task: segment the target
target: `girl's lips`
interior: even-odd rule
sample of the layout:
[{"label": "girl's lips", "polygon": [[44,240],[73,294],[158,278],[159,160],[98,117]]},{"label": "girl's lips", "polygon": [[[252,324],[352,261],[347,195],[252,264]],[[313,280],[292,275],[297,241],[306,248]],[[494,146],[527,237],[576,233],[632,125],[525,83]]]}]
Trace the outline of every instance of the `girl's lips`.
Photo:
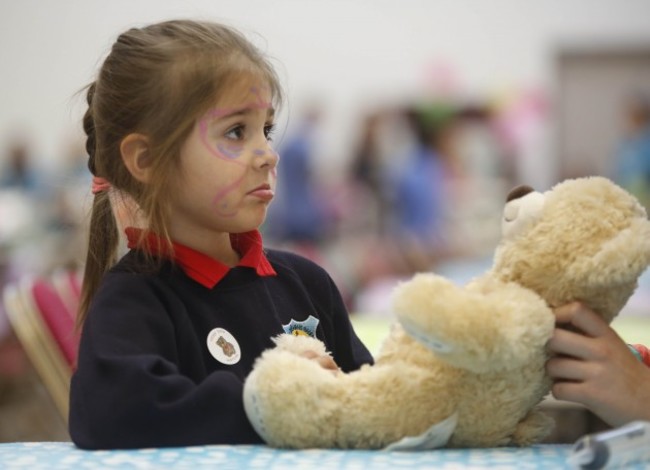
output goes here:
[{"label": "girl's lips", "polygon": [[274,191],[267,186],[261,186],[250,192],[248,194],[264,201],[270,201],[274,196]]}]

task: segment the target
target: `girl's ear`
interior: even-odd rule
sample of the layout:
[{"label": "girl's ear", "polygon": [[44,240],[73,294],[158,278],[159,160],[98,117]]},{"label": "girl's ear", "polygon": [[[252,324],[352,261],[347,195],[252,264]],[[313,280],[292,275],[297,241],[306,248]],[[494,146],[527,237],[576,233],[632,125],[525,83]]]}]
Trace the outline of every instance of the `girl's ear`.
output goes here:
[{"label": "girl's ear", "polygon": [[148,183],[150,179],[151,168],[149,139],[144,134],[133,133],[126,136],[120,143],[120,150],[122,159],[128,170],[135,179],[142,183]]}]

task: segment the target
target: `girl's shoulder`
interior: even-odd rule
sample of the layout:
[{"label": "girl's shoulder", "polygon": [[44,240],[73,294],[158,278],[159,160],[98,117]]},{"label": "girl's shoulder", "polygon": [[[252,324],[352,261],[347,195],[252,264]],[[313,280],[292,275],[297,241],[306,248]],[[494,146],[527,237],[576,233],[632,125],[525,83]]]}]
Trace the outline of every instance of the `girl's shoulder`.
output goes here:
[{"label": "girl's shoulder", "polygon": [[149,264],[140,264],[143,260],[129,252],[104,275],[92,300],[89,310],[88,319],[113,318],[116,322],[118,317],[127,323],[137,317],[146,317],[153,315],[162,318],[160,314],[162,310],[172,313],[179,310],[183,303],[177,289],[172,288],[177,283],[176,276],[170,268],[169,264],[164,264],[159,267]]},{"label": "girl's shoulder", "polygon": [[160,290],[156,287],[164,283],[165,273],[171,273],[171,264],[168,262],[159,263],[154,260],[148,259],[136,251],[129,251],[114,265],[109,270],[104,276],[100,285],[100,290],[108,290],[112,292],[119,291],[156,290]]},{"label": "girl's shoulder", "polygon": [[329,277],[327,271],[320,265],[316,262],[306,257],[296,253],[288,251],[276,249],[265,249],[265,255],[278,274],[284,271],[290,271],[302,276]]},{"label": "girl's shoulder", "polygon": [[[329,311],[333,302],[340,303],[340,291],[329,272],[317,262],[297,253],[281,250],[271,249],[265,251],[266,256],[278,275],[270,278],[269,282],[293,285],[307,293],[314,302],[321,305],[328,305],[325,310]],[[340,311],[344,311],[343,306]]]},{"label": "girl's shoulder", "polygon": [[142,252],[138,250],[130,250],[119,259],[117,263],[110,268],[106,275],[118,279],[127,278],[132,280],[141,279],[143,282],[147,280],[151,281],[167,277],[173,272],[178,271],[174,263],[166,259],[160,259],[155,257],[147,256]]}]

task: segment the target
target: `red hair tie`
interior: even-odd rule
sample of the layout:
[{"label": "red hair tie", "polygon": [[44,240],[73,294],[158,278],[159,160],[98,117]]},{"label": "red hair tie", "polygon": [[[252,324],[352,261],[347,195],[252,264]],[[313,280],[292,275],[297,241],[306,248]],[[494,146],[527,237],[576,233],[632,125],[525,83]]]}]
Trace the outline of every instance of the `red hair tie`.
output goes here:
[{"label": "red hair tie", "polygon": [[92,189],[91,187],[92,194],[96,194],[107,190],[110,189],[111,185],[109,181],[101,177],[94,176],[92,180]]}]

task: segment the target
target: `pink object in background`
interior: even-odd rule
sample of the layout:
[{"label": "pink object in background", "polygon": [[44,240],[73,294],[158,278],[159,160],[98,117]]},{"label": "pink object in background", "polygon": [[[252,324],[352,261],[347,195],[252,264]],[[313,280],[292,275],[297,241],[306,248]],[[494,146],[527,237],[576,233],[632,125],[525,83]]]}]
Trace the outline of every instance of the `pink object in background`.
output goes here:
[{"label": "pink object in background", "polygon": [[44,279],[35,279],[31,287],[31,291],[35,304],[51,334],[64,356],[68,365],[73,369],[76,364],[79,336],[74,324],[75,312],[71,310],[69,305],[55,288],[53,284]]}]

